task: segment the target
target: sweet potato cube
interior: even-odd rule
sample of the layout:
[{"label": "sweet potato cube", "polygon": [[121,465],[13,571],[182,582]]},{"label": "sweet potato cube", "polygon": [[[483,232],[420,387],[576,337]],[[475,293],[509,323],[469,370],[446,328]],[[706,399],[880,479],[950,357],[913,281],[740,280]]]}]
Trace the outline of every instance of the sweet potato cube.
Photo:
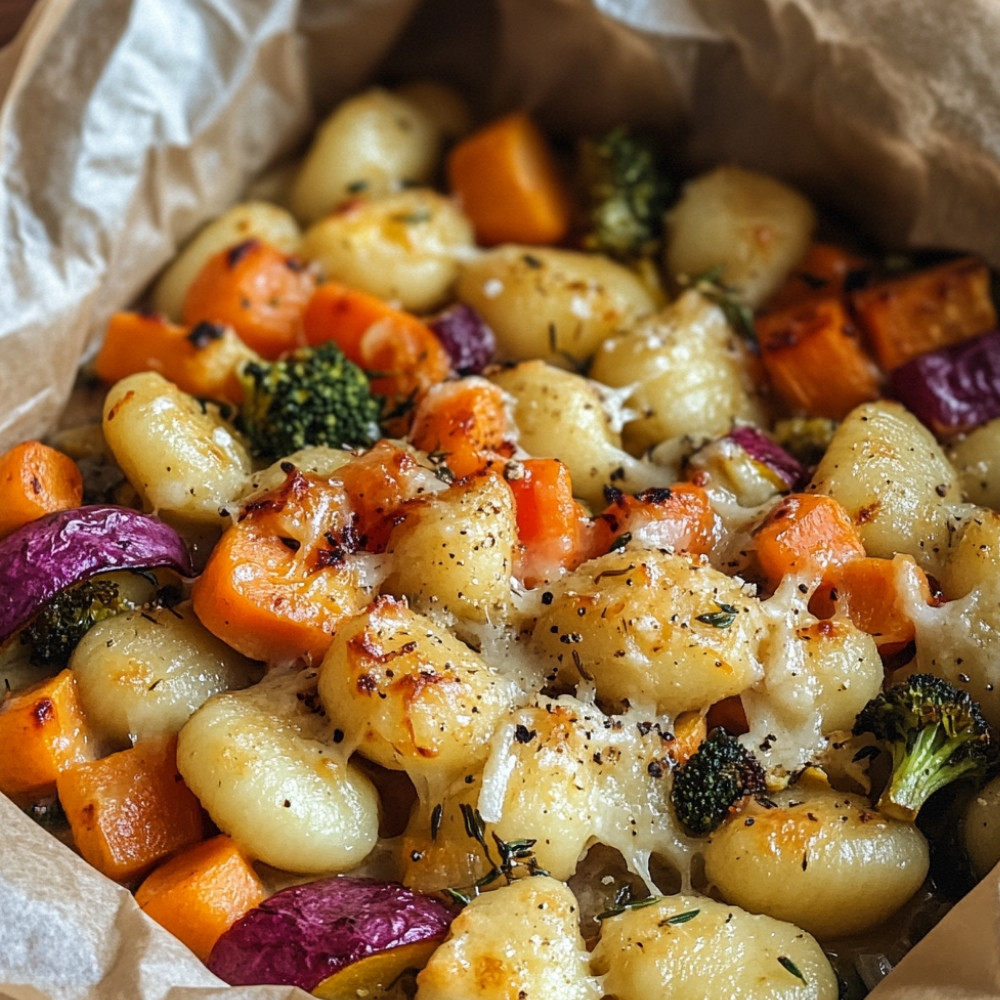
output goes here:
[{"label": "sweet potato cube", "polygon": [[176,737],[141,741],[135,746],[91,762],[76,764],[60,772],[56,787],[77,848],[84,859],[108,877],[124,883],[144,875],[158,862],[183,848],[201,840],[204,834],[204,815],[197,799],[184,783],[176,768]]},{"label": "sweet potato cube", "polygon": [[843,301],[835,296],[816,296],[780,310],[764,313],[755,320],[764,367],[776,392],[791,410],[812,416],[840,419],[857,405],[877,398],[879,394],[879,374],[877,368],[860,343]]},{"label": "sweet potato cube", "polygon": [[75,675],[69,669],[8,697],[0,707],[0,791],[21,802],[55,792],[57,775],[69,765],[90,760],[94,756],[78,695]]},{"label": "sweet potato cube", "polygon": [[830,576],[831,571],[850,561],[866,555],[863,545],[849,514],[836,499],[821,494],[793,493],[783,498],[754,531],[754,543],[757,562],[764,579],[771,589],[776,589],[786,574],[793,573],[819,581]]},{"label": "sweet potato cube", "polygon": [[136,890],[135,900],[146,913],[182,941],[203,961],[207,961],[215,942],[240,917],[264,900],[266,892],[255,871],[234,841],[226,835],[220,834],[186,849],[155,868]]},{"label": "sweet potato cube", "polygon": [[880,648],[905,645],[915,637],[915,625],[906,608],[906,594],[918,594],[925,604],[931,602],[930,586],[926,575],[911,556],[899,553],[893,559],[865,557],[850,560],[835,568],[811,597],[810,610],[820,618],[829,618],[839,612],[846,613],[855,626],[873,636]]},{"label": "sweet potato cube", "polygon": [[985,263],[973,257],[964,257],[946,263],[859,289],[851,294],[851,303],[880,365],[889,372],[907,361],[935,349],[957,343],[993,329],[998,322],[990,291],[989,269]]}]

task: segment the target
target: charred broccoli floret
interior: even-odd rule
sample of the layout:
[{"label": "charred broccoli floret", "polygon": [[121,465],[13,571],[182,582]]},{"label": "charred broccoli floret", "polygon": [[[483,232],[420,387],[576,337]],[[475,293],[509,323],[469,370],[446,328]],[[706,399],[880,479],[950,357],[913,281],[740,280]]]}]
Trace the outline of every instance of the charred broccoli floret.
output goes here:
[{"label": "charred broccoli floret", "polygon": [[325,342],[315,347],[301,348],[274,362],[248,362],[241,370],[240,377],[245,393],[237,423],[249,439],[252,452],[258,457],[273,459],[286,456],[301,448],[314,445],[343,446],[368,446],[378,438],[381,400],[372,393],[367,376],[358,366],[348,360],[334,342]]},{"label": "charred broccoli floret", "polygon": [[994,758],[994,749],[989,728],[979,706],[968,693],[960,690],[944,679],[930,674],[916,674],[891,687],[868,702],[857,717],[853,729],[855,735],[869,734],[892,756],[892,774],[877,804],[879,811],[888,816],[913,821],[922,806],[933,793],[961,777],[982,779]]},{"label": "charred broccoli floret", "polygon": [[716,829],[745,797],[762,795],[766,791],[765,772],[757,758],[723,727],[712,730],[698,749],[675,773],[670,797],[677,819],[691,836],[704,836]]},{"label": "charred broccoli floret", "polygon": [[123,600],[117,582],[105,579],[90,579],[62,591],[52,598],[20,633],[20,642],[29,647],[29,662],[36,666],[66,666],[73,651],[89,629],[102,620],[132,608],[132,604]]},{"label": "charred broccoli floret", "polygon": [[665,168],[659,151],[653,140],[620,125],[598,138],[582,140],[579,153],[579,170],[582,207],[582,243],[585,248],[599,251],[621,260],[631,260],[656,253],[662,237],[664,214],[673,197],[674,185]]}]

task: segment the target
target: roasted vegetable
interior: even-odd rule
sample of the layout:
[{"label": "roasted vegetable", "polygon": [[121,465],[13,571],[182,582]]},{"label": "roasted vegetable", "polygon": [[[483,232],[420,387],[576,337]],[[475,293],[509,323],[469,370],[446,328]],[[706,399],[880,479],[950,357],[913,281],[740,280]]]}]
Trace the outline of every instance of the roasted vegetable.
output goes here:
[{"label": "roasted vegetable", "polygon": [[674,185],[665,168],[661,151],[651,139],[624,126],[619,126],[595,139],[584,139],[580,145],[579,156],[583,222],[582,244],[585,248],[599,251],[624,261],[655,254],[659,248],[664,226],[663,216],[674,194]]},{"label": "roasted vegetable", "polygon": [[747,797],[762,795],[766,789],[764,769],[753,754],[723,728],[717,728],[710,733],[697,750],[675,774],[670,797],[678,820],[691,836],[704,836],[716,829]]},{"label": "roasted vegetable", "polygon": [[169,567],[188,577],[193,571],[187,548],[174,529],[156,518],[128,508],[105,505],[91,505],[53,513],[29,523],[0,541],[0,591],[6,598],[0,605],[0,642],[30,619],[59,592],[104,571]]},{"label": "roasted vegetable", "polygon": [[853,730],[855,735],[871,734],[892,756],[892,774],[876,805],[881,813],[899,819],[914,820],[922,806],[933,793],[960,778],[983,779],[995,755],[988,725],[978,704],[969,695],[942,678],[929,674],[915,674],[872,699],[858,715]]},{"label": "roasted vegetable", "polygon": [[890,379],[890,392],[936,434],[951,434],[972,429],[1000,415],[1000,331],[991,331],[973,339],[921,355],[901,365],[892,372]]},{"label": "roasted vegetable", "polygon": [[440,314],[428,324],[447,351],[453,368],[459,375],[478,374],[492,361],[496,350],[496,339],[492,330],[472,307],[462,303],[457,303]]},{"label": "roasted vegetable", "polygon": [[373,395],[367,377],[359,367],[346,359],[341,349],[329,341],[313,347],[301,348],[272,363],[249,362],[240,371],[245,395],[238,422],[249,439],[253,453],[259,457],[280,458],[306,446],[325,445],[336,447],[372,444],[379,437],[380,400]]},{"label": "roasted vegetable", "polygon": [[209,969],[232,985],[271,984],[293,984],[324,998],[384,989],[409,968],[420,968],[444,936],[451,922],[451,912],[443,903],[399,885],[352,877],[336,877],[283,889],[250,911],[221,936],[209,956]]},{"label": "roasted vegetable", "polygon": [[56,665],[65,666],[79,641],[94,624],[123,610],[131,610],[132,604],[124,600],[117,584],[111,580],[97,580],[91,579],[62,591],[46,604],[41,611],[20,633],[20,642],[29,647],[29,661],[36,666]]}]

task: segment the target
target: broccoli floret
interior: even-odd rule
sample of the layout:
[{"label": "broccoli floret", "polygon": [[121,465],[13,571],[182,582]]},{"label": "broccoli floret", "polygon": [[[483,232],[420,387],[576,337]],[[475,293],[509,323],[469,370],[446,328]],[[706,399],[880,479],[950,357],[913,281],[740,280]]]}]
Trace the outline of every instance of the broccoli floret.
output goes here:
[{"label": "broccoli floret", "polygon": [[29,662],[36,666],[66,666],[73,651],[88,630],[98,622],[134,606],[121,598],[118,583],[105,579],[91,579],[65,589],[52,598],[20,633],[20,643],[29,646]]},{"label": "broccoli floret", "polygon": [[675,772],[671,794],[671,801],[678,820],[691,836],[703,836],[714,831],[747,796],[762,796],[766,789],[765,772],[757,758],[723,727],[713,730],[684,764]]},{"label": "broccoli floret", "polygon": [[325,342],[315,347],[301,348],[274,362],[248,362],[241,370],[240,377],[245,394],[238,421],[249,440],[252,452],[258,457],[277,459],[307,446],[324,445],[334,447],[371,445],[378,438],[381,400],[373,394],[365,373],[345,356],[333,342]]},{"label": "broccoli floret", "polygon": [[579,169],[582,209],[582,244],[585,248],[599,251],[621,260],[627,261],[656,253],[663,234],[663,216],[673,197],[674,184],[667,174],[657,147],[650,139],[620,125],[598,138],[581,140],[579,154]]},{"label": "broccoli floret", "polygon": [[892,754],[892,774],[877,804],[880,813],[912,822],[922,806],[933,793],[961,777],[980,779],[984,777],[995,756],[989,728],[979,706],[968,693],[960,690],[944,679],[930,674],[916,674],[891,687],[868,702],[857,717],[853,729],[854,735],[871,734],[879,745]]}]

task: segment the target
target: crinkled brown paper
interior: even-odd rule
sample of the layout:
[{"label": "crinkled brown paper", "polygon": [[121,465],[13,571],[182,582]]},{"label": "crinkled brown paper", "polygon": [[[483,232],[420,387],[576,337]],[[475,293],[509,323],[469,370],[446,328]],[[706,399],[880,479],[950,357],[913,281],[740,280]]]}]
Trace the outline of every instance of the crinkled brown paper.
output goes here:
[{"label": "crinkled brown paper", "polygon": [[[194,226],[226,207],[254,175],[301,143],[313,121],[343,95],[367,82],[428,73],[460,86],[486,115],[516,106],[532,109],[548,127],[570,134],[626,120],[668,127],[680,162],[693,169],[728,159],[781,175],[845,214],[886,245],[964,248],[1000,264],[1000,9],[990,0],[962,0],[961,9],[899,0],[304,0],[41,0],[19,37],[0,56],[0,448],[49,430],[66,402],[79,358],[87,356],[111,311],[134,300]],[[140,914],[128,893],[97,875],[0,797],[0,995],[18,1000],[275,998],[305,995],[281,988],[227,989],[178,942]],[[956,907],[875,992],[877,1000],[1000,997],[1000,900],[993,876]]]}]

